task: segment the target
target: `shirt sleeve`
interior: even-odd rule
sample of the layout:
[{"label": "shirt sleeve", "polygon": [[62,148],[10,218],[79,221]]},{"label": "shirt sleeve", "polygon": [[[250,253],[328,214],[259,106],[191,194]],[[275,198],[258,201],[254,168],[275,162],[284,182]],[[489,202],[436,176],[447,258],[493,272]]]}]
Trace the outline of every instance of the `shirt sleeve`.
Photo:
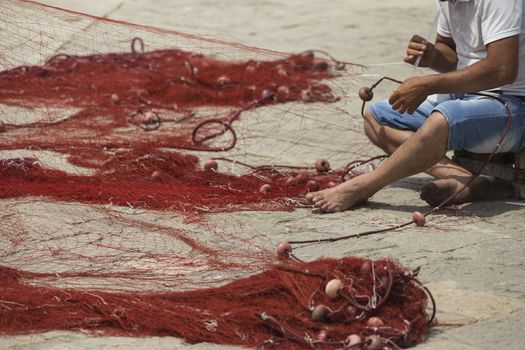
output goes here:
[{"label": "shirt sleeve", "polygon": [[521,30],[523,10],[523,0],[484,0],[481,16],[481,25],[482,37],[484,45],[487,45],[495,41],[520,34]]},{"label": "shirt sleeve", "polygon": [[451,31],[450,28],[449,21],[445,7],[446,5],[439,3],[438,6],[438,12],[439,10],[438,17],[437,28],[437,32],[440,36],[447,37],[452,37]]}]

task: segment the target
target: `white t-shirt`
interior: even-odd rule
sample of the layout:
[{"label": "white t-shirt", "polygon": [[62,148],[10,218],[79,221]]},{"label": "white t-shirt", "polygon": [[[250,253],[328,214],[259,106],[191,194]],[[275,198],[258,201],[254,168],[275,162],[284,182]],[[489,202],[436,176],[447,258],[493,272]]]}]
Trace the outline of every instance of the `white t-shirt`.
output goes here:
[{"label": "white t-shirt", "polygon": [[520,39],[520,67],[518,76],[515,83],[498,88],[506,93],[514,95],[525,96],[525,19],[523,15],[525,0],[453,0],[445,2],[438,2],[440,12],[437,31],[439,35],[453,38],[456,45],[456,51],[459,59],[457,68],[462,69],[487,57],[486,44],[512,36],[521,34]]}]

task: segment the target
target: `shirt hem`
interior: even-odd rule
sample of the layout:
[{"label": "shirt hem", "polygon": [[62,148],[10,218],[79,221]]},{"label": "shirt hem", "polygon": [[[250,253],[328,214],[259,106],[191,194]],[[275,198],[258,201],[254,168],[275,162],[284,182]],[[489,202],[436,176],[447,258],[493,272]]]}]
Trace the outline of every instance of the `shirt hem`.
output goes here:
[{"label": "shirt hem", "polygon": [[521,28],[513,28],[487,36],[483,38],[484,45],[487,45],[493,42],[509,37],[521,34]]},{"label": "shirt hem", "polygon": [[437,34],[439,34],[439,35],[444,37],[451,38],[452,36],[451,32],[446,32],[438,28],[437,30]]}]

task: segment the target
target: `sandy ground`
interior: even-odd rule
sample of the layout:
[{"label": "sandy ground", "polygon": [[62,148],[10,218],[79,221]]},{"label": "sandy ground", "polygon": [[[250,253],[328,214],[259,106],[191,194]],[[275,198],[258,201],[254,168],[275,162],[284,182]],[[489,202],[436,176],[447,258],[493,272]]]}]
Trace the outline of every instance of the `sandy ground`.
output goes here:
[{"label": "sandy ground", "polygon": [[[242,151],[231,151],[227,156],[258,163],[309,164],[320,156],[329,158],[333,164],[341,164],[360,156],[377,154],[360,134],[359,103],[355,97],[355,87],[369,84],[383,74],[401,79],[412,75],[429,73],[399,63],[408,39],[413,33],[428,34],[436,6],[432,0],[419,1],[397,0],[382,1],[336,0],[329,2],[289,0],[284,2],[268,0],[176,0],[119,1],[112,0],[71,3],[65,0],[47,0],[48,4],[97,15],[209,36],[279,51],[296,52],[314,48],[325,50],[342,60],[369,65],[348,87],[345,99],[335,106],[341,112],[332,119],[288,120],[285,124],[278,117],[262,127],[248,117],[241,120],[241,129],[250,130],[250,139],[246,138]],[[511,203],[518,200],[500,199],[509,189],[504,183],[494,189],[494,199],[464,206],[462,210],[433,216],[425,228],[412,228],[378,237],[371,237],[317,247],[313,246],[296,250],[300,257],[309,261],[321,256],[340,257],[350,255],[368,256],[372,258],[393,257],[408,267],[421,266],[421,278],[436,295],[439,321],[465,323],[463,327],[433,329],[427,342],[416,348],[424,350],[524,349],[525,339],[525,269],[523,261],[525,226],[523,222],[525,208]],[[265,232],[266,238],[258,242],[270,248],[284,239],[334,236],[404,222],[412,211],[429,209],[418,197],[418,190],[429,177],[421,174],[398,182],[375,195],[366,207],[335,215],[312,215],[307,209],[286,213],[242,212],[228,215],[228,222],[242,222],[255,231]],[[228,348],[207,344],[187,345],[175,338],[148,338],[92,337],[77,333],[52,332],[44,334],[0,338],[0,349],[224,349]],[[48,206],[44,210],[57,212],[73,220],[78,213],[73,210]],[[270,144],[264,142],[268,127],[277,131]],[[377,95],[385,97],[392,87],[386,83]],[[215,215],[209,220],[222,223],[225,215]],[[44,217],[45,213],[39,216],[27,208],[28,218]],[[317,141],[324,147],[314,147]]]}]

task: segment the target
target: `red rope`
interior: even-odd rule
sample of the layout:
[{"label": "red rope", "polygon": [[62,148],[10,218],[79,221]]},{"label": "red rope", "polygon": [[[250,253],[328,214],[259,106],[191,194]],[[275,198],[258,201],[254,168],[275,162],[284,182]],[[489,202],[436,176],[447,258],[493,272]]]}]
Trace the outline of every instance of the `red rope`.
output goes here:
[{"label": "red rope", "polygon": [[[507,118],[507,124],[501,137],[493,150],[480,167],[463,186],[437,206],[428,211],[423,214],[426,217],[440,210],[447,205],[470,185],[479,176],[501,147],[510,129],[512,121],[512,113],[508,104],[504,99],[492,95],[481,93],[472,93],[475,95],[483,96],[492,98],[503,104],[508,117]],[[335,237],[319,239],[289,241],[290,244],[316,244],[328,242],[333,242],[355,238],[363,237],[376,234],[382,234],[388,232],[394,231],[399,229],[416,223],[415,219],[390,227]],[[383,80],[389,80],[402,85],[401,81],[388,77],[382,77],[369,88],[369,96],[373,97],[373,91]],[[367,100],[363,99],[361,113],[364,118],[364,111]]]}]

